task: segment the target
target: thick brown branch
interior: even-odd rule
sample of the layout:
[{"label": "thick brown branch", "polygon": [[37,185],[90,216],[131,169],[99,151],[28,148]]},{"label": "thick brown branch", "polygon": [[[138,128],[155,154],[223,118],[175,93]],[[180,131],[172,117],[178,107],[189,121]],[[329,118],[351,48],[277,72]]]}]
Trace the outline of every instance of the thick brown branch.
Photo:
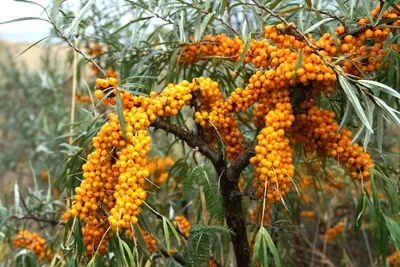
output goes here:
[{"label": "thick brown branch", "polygon": [[12,217],[13,219],[24,220],[32,220],[40,222],[48,223],[52,225],[60,225],[64,226],[66,225],[65,222],[61,221],[59,221],[43,218],[37,217],[33,215],[13,215]]},{"label": "thick brown branch", "polygon": [[228,169],[225,161],[222,156],[216,152],[199,136],[193,134],[182,129],[176,125],[170,123],[162,119],[158,118],[151,125],[157,129],[164,129],[167,133],[171,133],[185,142],[190,147],[196,149],[205,156],[210,159],[219,177],[221,194],[223,196],[226,214],[226,220],[228,225],[233,231],[231,238],[236,257],[237,265],[243,267],[249,266],[250,262],[250,252],[246,229],[246,223],[243,211],[241,199],[240,197],[230,197],[239,192],[238,185],[238,181],[237,177],[240,175],[240,171],[244,169],[248,164],[254,150],[254,147],[249,149],[242,155]]},{"label": "thick brown branch", "polygon": [[249,164],[250,158],[254,156],[255,156],[255,148],[257,144],[257,139],[255,139],[251,145],[229,166],[227,170],[228,176],[231,179],[235,179],[233,180],[238,181],[241,173]]},{"label": "thick brown branch", "polygon": [[187,131],[181,128],[176,125],[172,124],[167,121],[160,118],[158,118],[150,125],[157,129],[162,129],[168,133],[172,133],[173,134],[182,140],[190,147],[197,150],[202,154],[208,158],[214,164],[220,160],[221,156],[210,147],[202,138]]}]

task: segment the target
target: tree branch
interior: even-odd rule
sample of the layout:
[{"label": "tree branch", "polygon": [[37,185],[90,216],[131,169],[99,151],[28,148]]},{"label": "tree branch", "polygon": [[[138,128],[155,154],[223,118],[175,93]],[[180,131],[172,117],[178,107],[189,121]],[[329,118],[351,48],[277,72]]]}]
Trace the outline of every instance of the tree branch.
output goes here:
[{"label": "tree branch", "polygon": [[241,172],[249,163],[250,158],[253,156],[254,152],[255,142],[228,168],[223,157],[212,149],[200,136],[193,134],[181,128],[162,119],[158,118],[150,125],[157,129],[162,129],[169,133],[173,134],[185,142],[190,147],[196,149],[205,156],[210,159],[219,177],[221,194],[223,196],[226,214],[225,215],[228,226],[234,231],[231,235],[231,239],[234,249],[238,266],[244,267],[248,267],[250,263],[250,250],[247,235],[245,218],[243,212],[241,197],[232,198],[231,196],[238,192],[238,178]]},{"label": "tree branch", "polygon": [[91,58],[84,53],[68,39],[68,37],[63,34],[58,27],[57,28],[55,24],[53,24],[53,26],[56,31],[59,35],[60,38],[66,41],[68,45],[72,48],[78,53],[87,61],[89,62],[97,68],[101,74],[105,77],[107,76],[104,70]]},{"label": "tree branch", "polygon": [[227,170],[228,174],[228,177],[233,180],[238,181],[241,173],[249,164],[251,162],[249,162],[251,157],[255,156],[255,148],[257,144],[257,139],[255,138],[250,146],[229,166]]},{"label": "tree branch", "polygon": [[199,136],[191,133],[181,128],[176,125],[172,124],[167,121],[160,118],[158,118],[150,125],[157,129],[162,129],[168,133],[172,133],[173,134],[182,140],[185,141],[188,146],[199,151],[202,154],[208,158],[214,164],[222,159],[221,155],[216,152]]},{"label": "tree branch", "polygon": [[48,223],[52,225],[59,225],[64,226],[66,225],[65,222],[61,221],[59,221],[43,218],[37,217],[33,215],[23,215],[21,216],[17,215],[13,215],[12,217],[13,219],[24,220],[32,220],[40,222]]}]

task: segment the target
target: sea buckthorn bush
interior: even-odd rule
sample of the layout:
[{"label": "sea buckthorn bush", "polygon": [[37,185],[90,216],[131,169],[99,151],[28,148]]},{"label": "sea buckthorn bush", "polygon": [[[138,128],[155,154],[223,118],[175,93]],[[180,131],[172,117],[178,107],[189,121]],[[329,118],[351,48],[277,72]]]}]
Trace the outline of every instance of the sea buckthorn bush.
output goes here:
[{"label": "sea buckthorn bush", "polygon": [[[84,1],[77,12],[65,1],[55,1],[45,9],[43,21],[51,25],[52,33],[70,49],[64,82],[52,83],[53,88],[70,106],[49,102],[50,94],[33,95],[20,76],[41,88],[28,73],[21,73],[16,65],[1,68],[5,78],[0,86],[16,88],[16,93],[2,92],[9,109],[6,125],[20,122],[18,108],[9,103],[19,103],[21,95],[42,109],[38,126],[26,118],[17,132],[7,131],[7,140],[23,139],[23,130],[44,132],[41,143],[29,143],[25,155],[17,160],[14,170],[21,170],[21,178],[13,184],[13,190],[0,205],[0,241],[5,254],[0,254],[0,260],[6,264],[65,266],[285,266],[312,265],[397,266],[400,237],[398,185],[398,145],[395,141],[399,130],[400,46],[399,20],[400,4],[395,1],[363,2],[363,9],[354,1],[336,3],[311,1],[294,4],[289,1],[171,1],[125,1],[114,5],[93,1]],[[24,169],[30,170],[33,184],[27,184]]]}]

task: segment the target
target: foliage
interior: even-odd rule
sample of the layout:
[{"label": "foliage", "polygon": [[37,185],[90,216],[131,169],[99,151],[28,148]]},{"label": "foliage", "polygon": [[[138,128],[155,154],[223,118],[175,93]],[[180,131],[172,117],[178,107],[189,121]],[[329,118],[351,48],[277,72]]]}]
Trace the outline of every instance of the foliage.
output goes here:
[{"label": "foliage", "polygon": [[[125,0],[111,6],[108,1],[80,1],[79,11],[67,1],[54,0],[40,18],[28,17],[0,24],[26,20],[39,20],[54,26],[51,35],[72,48],[67,59],[53,54],[54,44],[48,43],[42,65],[33,70],[18,63],[9,54],[0,66],[0,99],[2,148],[0,168],[19,178],[0,204],[0,249],[0,260],[6,265],[97,266],[107,265],[130,266],[226,266],[247,258],[247,264],[266,266],[326,265],[384,265],[388,255],[399,250],[400,240],[398,183],[399,148],[396,139],[400,123],[400,67],[398,17],[388,17],[400,13],[398,1],[285,1],[195,1],[177,0],[157,1]],[[364,155],[372,155],[375,167],[352,172],[341,157],[322,152],[328,145],[319,143],[318,153],[309,153],[315,133],[291,148],[297,133],[286,128],[288,152],[293,160],[294,173],[286,184],[276,180],[279,196],[273,195],[271,183],[262,184],[260,161],[254,155],[260,154],[263,128],[257,120],[257,102],[241,110],[238,103],[249,104],[237,89],[255,85],[254,76],[279,69],[257,61],[257,42],[274,43],[265,34],[267,25],[274,25],[270,31],[282,32],[300,42],[316,41],[325,36],[331,36],[330,51],[335,51],[332,56],[321,56],[322,46],[313,53],[333,71],[326,79],[331,90],[319,90],[310,98],[306,92],[314,85],[298,85],[310,53],[304,48],[290,48],[296,54],[290,63],[295,67],[281,74],[297,87],[290,88],[290,104],[294,114],[292,120],[285,116],[287,124],[298,123],[297,115],[306,114],[310,107],[300,104],[310,100],[317,109],[335,113],[337,118],[327,121],[331,130],[336,127],[336,137],[355,132],[348,147],[358,144]],[[91,202],[100,215],[89,225],[91,218],[82,218],[74,209],[70,210],[90,172],[82,169],[96,150],[94,139],[114,117],[121,132],[120,142],[128,142],[132,134],[127,99],[163,99],[171,82],[175,88],[200,87],[190,92],[192,99],[174,116],[159,115],[151,122],[151,150],[146,159],[155,165],[142,186],[147,195],[139,201],[140,214],[127,217],[134,223],[113,226],[108,218],[118,204],[108,208],[105,200]],[[386,38],[366,38],[362,43],[369,52],[378,47],[377,52],[357,57],[346,54],[345,37],[351,34],[356,39],[371,30],[388,33]],[[44,257],[37,256],[28,247],[17,249],[13,244],[18,233],[24,230],[36,232],[46,241]],[[232,98],[239,95],[228,111],[216,108],[216,123],[209,125],[212,106]],[[234,137],[240,145],[239,162],[230,159],[229,143]],[[110,165],[120,164],[124,145],[110,150]],[[221,45],[217,36],[228,43],[240,40],[241,48],[229,55],[234,47]],[[219,54],[202,54],[206,45],[225,49]],[[178,215],[187,218],[185,229],[175,222]],[[312,123],[305,122],[297,134],[305,133]],[[112,203],[116,187],[111,187],[107,196]],[[75,120],[71,119],[71,102],[75,104]],[[48,39],[43,39],[28,47],[26,53],[34,46]],[[118,86],[108,82],[117,76]],[[118,167],[109,168],[114,175],[119,172]],[[284,192],[281,185],[289,187],[292,191]],[[207,115],[201,108],[210,105]],[[31,1],[23,1],[27,5],[39,5]],[[267,52],[268,60],[272,62],[272,52]],[[228,127],[218,121],[229,120]],[[167,163],[168,156],[173,157],[173,163]],[[95,81],[104,74],[109,78]],[[241,133],[242,139],[236,136],[235,131]],[[160,158],[166,162],[153,163]],[[236,241],[245,236],[245,242]],[[101,105],[107,101],[113,105]]]}]

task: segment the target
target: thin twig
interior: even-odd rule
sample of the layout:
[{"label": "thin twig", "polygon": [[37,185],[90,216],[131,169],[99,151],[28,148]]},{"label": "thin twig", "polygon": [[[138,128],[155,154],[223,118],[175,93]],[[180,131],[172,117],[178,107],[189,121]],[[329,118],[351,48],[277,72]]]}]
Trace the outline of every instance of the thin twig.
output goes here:
[{"label": "thin twig", "polygon": [[78,53],[87,61],[89,62],[97,68],[101,74],[105,77],[107,76],[105,71],[91,58],[88,56],[83,52],[69,40],[67,36],[66,36],[60,31],[58,27],[53,24],[53,26],[56,31],[59,35],[60,38],[66,41],[68,45],[72,48]]}]

